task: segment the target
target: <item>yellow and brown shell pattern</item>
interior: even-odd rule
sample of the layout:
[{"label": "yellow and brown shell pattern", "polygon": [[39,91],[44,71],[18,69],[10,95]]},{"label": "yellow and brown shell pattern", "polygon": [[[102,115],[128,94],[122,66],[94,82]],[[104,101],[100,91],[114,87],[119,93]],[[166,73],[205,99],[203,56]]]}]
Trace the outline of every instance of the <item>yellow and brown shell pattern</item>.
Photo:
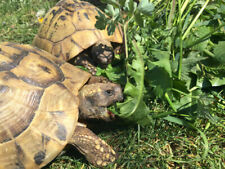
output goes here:
[{"label": "yellow and brown shell pattern", "polygon": [[122,43],[123,40],[122,33],[119,27],[117,27],[113,35],[108,36],[107,30],[102,30],[96,29],[95,25],[96,21],[96,17],[98,14],[99,9],[93,5],[87,2],[76,0],[61,0],[47,13],[37,35],[36,36],[33,42],[33,45],[45,50],[57,57],[59,57],[66,61],[73,58],[86,49],[90,47],[101,40],[107,40],[111,42]]},{"label": "yellow and brown shell pattern", "polygon": [[77,97],[78,91],[88,79],[91,75],[65,62],[59,60],[48,53],[28,45],[22,45],[11,43],[2,43],[0,46],[0,169],[28,169],[39,168],[45,165],[53,159],[63,148],[67,143],[68,140],[72,135],[78,119],[78,101]]}]

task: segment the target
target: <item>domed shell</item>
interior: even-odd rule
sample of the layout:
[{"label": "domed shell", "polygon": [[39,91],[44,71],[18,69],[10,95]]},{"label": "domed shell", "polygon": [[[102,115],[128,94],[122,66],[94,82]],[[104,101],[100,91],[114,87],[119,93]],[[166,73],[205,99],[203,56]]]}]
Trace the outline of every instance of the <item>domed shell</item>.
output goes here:
[{"label": "domed shell", "polygon": [[34,46],[36,46],[49,52],[58,57],[68,60],[74,57],[83,51],[96,43],[101,40],[107,40],[112,42],[121,43],[123,40],[122,33],[119,27],[116,28],[113,35],[109,36],[106,29],[104,30],[100,30],[95,28],[96,18],[95,18],[100,10],[93,5],[87,2],[76,0],[61,0],[47,13],[37,35],[36,36],[33,42]]},{"label": "domed shell", "polygon": [[63,61],[59,60],[48,53],[28,45],[22,45],[11,43],[2,43],[0,46],[0,169],[24,169],[39,168],[50,162],[64,147],[67,143],[68,139],[72,136],[74,130],[77,123],[78,115],[78,107],[79,101],[77,95],[79,90],[89,78],[90,74],[83,71]]}]

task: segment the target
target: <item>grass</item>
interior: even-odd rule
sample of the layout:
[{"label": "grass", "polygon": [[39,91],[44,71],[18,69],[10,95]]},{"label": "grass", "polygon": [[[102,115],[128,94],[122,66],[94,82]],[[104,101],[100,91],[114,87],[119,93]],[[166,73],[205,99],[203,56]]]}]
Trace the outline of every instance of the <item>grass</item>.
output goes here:
[{"label": "grass", "polygon": [[[133,169],[142,168],[162,168],[214,168],[216,169],[225,168],[225,134],[224,130],[225,120],[225,112],[223,111],[215,110],[215,114],[223,119],[217,124],[213,124],[206,120],[198,120],[195,125],[205,133],[209,143],[208,154],[206,158],[202,158],[204,147],[203,140],[197,131],[192,130],[179,125],[162,120],[158,120],[154,125],[145,127],[140,127],[136,125],[131,126],[120,121],[111,123],[102,123],[97,126],[91,123],[91,128],[102,138],[112,145],[119,155],[118,160],[113,164],[106,168],[116,168],[120,169],[125,168]],[[0,41],[8,41],[31,44],[32,40],[37,32],[39,25],[36,13],[40,10],[45,9],[46,11],[58,1],[54,0],[49,1],[45,0],[2,0],[0,3]],[[87,163],[84,157],[79,154],[72,146],[67,146],[63,152],[44,169],[56,169],[61,168],[70,169],[74,168],[87,169],[95,168]],[[155,104],[156,109],[164,109]]]}]

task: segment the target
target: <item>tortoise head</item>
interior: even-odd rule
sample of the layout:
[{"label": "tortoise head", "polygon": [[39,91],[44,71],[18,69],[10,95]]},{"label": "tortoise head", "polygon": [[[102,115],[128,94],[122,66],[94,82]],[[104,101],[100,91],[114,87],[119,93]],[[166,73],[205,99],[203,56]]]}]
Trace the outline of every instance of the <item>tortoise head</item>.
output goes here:
[{"label": "tortoise head", "polygon": [[80,113],[79,118],[82,119],[101,119],[106,121],[110,121],[113,117],[111,113],[107,110],[107,107],[111,105],[117,101],[121,101],[123,98],[122,90],[120,85],[107,82],[109,83],[98,83],[88,84],[82,87],[82,88],[79,93],[79,98],[80,102],[79,107]]},{"label": "tortoise head", "polygon": [[92,46],[91,51],[91,55],[95,63],[97,63],[100,67],[104,68],[108,67],[106,66],[111,63],[114,57],[114,53],[113,48],[110,42],[106,40],[102,40],[96,43],[96,44]]}]

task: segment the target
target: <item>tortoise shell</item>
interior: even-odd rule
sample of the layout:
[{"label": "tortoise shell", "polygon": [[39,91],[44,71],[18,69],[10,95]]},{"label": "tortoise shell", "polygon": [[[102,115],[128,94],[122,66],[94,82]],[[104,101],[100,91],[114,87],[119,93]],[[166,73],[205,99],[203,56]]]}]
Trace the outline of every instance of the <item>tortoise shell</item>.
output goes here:
[{"label": "tortoise shell", "polygon": [[72,134],[77,124],[78,116],[78,105],[79,101],[77,96],[79,90],[89,78],[90,74],[79,69],[65,62],[58,59],[46,52],[28,45],[22,45],[11,43],[2,43],[0,46],[0,169],[9,169],[40,168],[48,163],[64,148]]},{"label": "tortoise shell", "polygon": [[76,0],[61,0],[47,13],[36,37],[34,38],[33,45],[38,47],[49,52],[57,57],[59,57],[66,61],[73,58],[86,49],[90,47],[95,44],[101,40],[106,40],[111,42],[122,43],[123,40],[121,30],[117,27],[115,30],[114,34],[109,36],[106,29],[104,30],[100,30],[95,28],[96,18],[95,18],[100,10],[93,5],[87,2]]}]

